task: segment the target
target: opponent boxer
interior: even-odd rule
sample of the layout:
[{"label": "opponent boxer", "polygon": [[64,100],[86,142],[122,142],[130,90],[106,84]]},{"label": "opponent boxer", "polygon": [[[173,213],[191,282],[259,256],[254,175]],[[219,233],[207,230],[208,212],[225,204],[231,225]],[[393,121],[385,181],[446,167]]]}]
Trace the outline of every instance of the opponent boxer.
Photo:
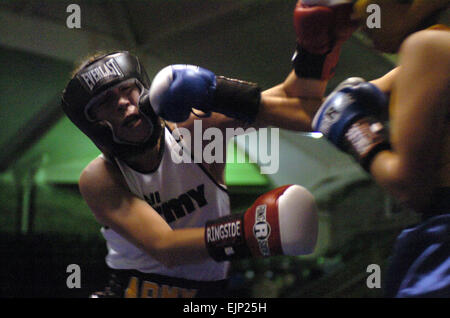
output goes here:
[{"label": "opponent boxer", "polygon": [[[305,188],[295,185],[280,187],[263,195],[242,215],[230,215],[229,199],[224,183],[224,163],[175,163],[172,158],[178,152],[177,143],[184,143],[182,138],[172,133],[175,128],[183,127],[192,131],[194,120],[202,120],[204,129],[213,126],[223,131],[228,127],[250,126],[259,127],[271,125],[294,130],[310,130],[311,115],[318,107],[338,56],[328,57],[329,52],[342,44],[344,36],[337,37],[332,23],[326,25],[328,36],[315,42],[314,33],[320,25],[311,30],[300,20],[319,15],[321,20],[332,19],[335,8],[310,8],[299,2],[296,8],[295,21],[302,26],[296,28],[299,46],[306,52],[294,61],[295,69],[303,58],[313,54],[324,57],[315,66],[312,74],[293,71],[283,83],[263,92],[256,84],[220,77],[203,68],[185,65],[175,65],[164,68],[151,84],[138,58],[127,52],[117,52],[93,57],[78,68],[63,93],[62,104],[65,113],[96,145],[104,153],[86,167],[80,177],[80,191],[98,221],[103,225],[102,232],[108,247],[107,264],[112,270],[111,282],[106,291],[94,296],[157,297],[211,297],[223,294],[230,260],[247,257],[265,257],[282,254],[289,255],[307,254],[313,251],[317,234],[317,218],[314,198]],[[325,52],[315,52],[314,47],[326,46]]]},{"label": "opponent boxer", "polygon": [[[320,131],[334,144],[343,150],[351,153],[374,178],[379,185],[390,193],[401,203],[421,214],[423,219],[419,224],[404,230],[398,237],[394,248],[386,281],[385,291],[387,297],[450,297],[450,99],[450,28],[440,25],[408,35],[431,13],[447,8],[448,1],[412,1],[408,3],[397,1],[377,1],[386,9],[391,9],[383,20],[387,26],[401,24],[396,30],[384,29],[378,32],[373,30],[369,33],[374,39],[378,49],[391,51],[401,43],[399,54],[399,66],[381,78],[369,83],[360,78],[352,78],[340,84],[322,105],[313,120],[313,129]],[[380,117],[383,109],[389,106],[389,130]],[[357,1],[356,12],[365,8],[371,1]],[[401,20],[388,20],[403,16],[414,18],[402,26]],[[403,42],[401,36],[409,35]],[[401,7],[402,11],[393,10]]]}]

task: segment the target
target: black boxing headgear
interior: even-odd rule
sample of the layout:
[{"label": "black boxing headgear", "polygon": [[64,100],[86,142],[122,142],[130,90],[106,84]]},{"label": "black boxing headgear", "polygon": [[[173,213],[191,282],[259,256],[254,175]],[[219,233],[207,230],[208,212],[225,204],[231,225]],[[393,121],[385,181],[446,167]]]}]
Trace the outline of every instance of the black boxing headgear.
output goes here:
[{"label": "black boxing headgear", "polygon": [[[162,129],[159,121],[150,104],[148,97],[148,90],[150,86],[150,82],[146,72],[137,57],[125,51],[121,51],[101,56],[81,68],[70,81],[63,92],[62,101],[62,108],[71,121],[94,142],[97,147],[102,151],[119,158],[142,153],[156,144]],[[89,116],[89,109],[109,91],[118,85],[132,80],[140,88],[139,111],[150,124],[151,132],[145,142],[139,143],[133,143],[121,140],[116,137],[112,128]]]}]

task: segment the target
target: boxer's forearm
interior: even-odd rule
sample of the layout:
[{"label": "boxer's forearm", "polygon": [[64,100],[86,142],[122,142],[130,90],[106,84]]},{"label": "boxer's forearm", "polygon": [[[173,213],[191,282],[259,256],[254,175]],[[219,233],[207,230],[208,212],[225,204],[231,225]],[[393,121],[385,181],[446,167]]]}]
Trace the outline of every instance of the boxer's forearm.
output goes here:
[{"label": "boxer's forearm", "polygon": [[269,89],[263,92],[257,118],[255,124],[260,127],[265,126],[274,126],[285,129],[300,131],[311,131],[311,121],[322,101],[326,89],[327,81],[312,79],[300,78],[295,75],[293,70],[284,81],[284,82]]},{"label": "boxer's forearm", "polygon": [[198,228],[179,229],[168,232],[156,247],[158,248],[153,248],[150,255],[161,261],[165,266],[170,267],[201,262],[205,261],[209,257],[205,247],[204,232],[204,227]]},{"label": "boxer's forearm", "polygon": [[[417,202],[413,203],[414,193],[416,193],[419,187],[423,188],[417,182],[417,180],[411,180],[411,175],[404,170],[401,165],[401,161],[398,155],[392,151],[387,150],[379,153],[374,158],[370,167],[370,172],[377,184],[383,188],[388,193],[392,195],[401,203],[409,207],[417,205]],[[423,199],[426,196],[420,195],[416,197],[416,201],[421,198]]]},{"label": "boxer's forearm", "polygon": [[370,168],[370,172],[377,184],[388,193],[394,197],[398,202],[404,206],[419,212],[430,205],[431,194],[433,190],[433,178],[428,172],[421,173],[416,170],[409,169],[400,155],[392,151],[384,151],[377,154],[372,163]]},{"label": "boxer's forearm", "polygon": [[299,78],[293,70],[281,85],[279,89],[288,97],[292,97],[315,98],[320,97],[320,98],[324,96],[328,81],[324,80],[320,80],[307,78]]},{"label": "boxer's forearm", "polygon": [[280,97],[263,94],[258,115],[255,122],[256,126],[260,127],[273,126],[285,129],[297,131],[311,131],[311,120],[320,105],[322,101],[322,98],[312,98]]},{"label": "boxer's forearm", "polygon": [[377,79],[370,81],[370,83],[371,83],[378,87],[383,93],[388,94],[392,91],[395,80],[397,77],[398,72],[400,68],[401,67],[397,67],[387,73],[383,76]]}]

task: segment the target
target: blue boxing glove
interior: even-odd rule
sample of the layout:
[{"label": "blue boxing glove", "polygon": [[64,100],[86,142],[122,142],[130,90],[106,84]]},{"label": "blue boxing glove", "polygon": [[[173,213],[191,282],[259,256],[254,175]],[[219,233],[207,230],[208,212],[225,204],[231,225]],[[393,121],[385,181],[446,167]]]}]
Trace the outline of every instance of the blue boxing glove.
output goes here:
[{"label": "blue boxing glove", "polygon": [[240,119],[249,123],[253,122],[259,109],[261,90],[256,84],[241,81],[218,76],[206,69],[197,66],[189,65],[171,65],[162,69],[155,77],[152,82],[149,93],[150,102],[156,114],[169,121],[176,122],[182,122],[188,119],[193,107],[206,113],[217,112],[224,114],[230,117]]},{"label": "blue boxing glove", "polygon": [[202,109],[206,109],[210,108],[213,101],[214,91],[217,84],[215,75],[210,71],[197,66],[187,65],[172,65],[164,68],[154,77],[150,90],[150,102],[157,114],[167,120],[174,122],[182,122],[188,119],[191,112],[192,108]]},{"label": "blue boxing glove", "polygon": [[379,90],[376,86],[360,78],[349,78],[338,86],[327,98],[317,112],[313,120],[312,125],[313,130],[319,131],[332,143],[342,150],[351,154],[362,166],[368,172],[371,162],[376,153],[382,150],[389,149],[390,147],[387,130],[379,117],[388,104],[388,100],[385,94]]}]

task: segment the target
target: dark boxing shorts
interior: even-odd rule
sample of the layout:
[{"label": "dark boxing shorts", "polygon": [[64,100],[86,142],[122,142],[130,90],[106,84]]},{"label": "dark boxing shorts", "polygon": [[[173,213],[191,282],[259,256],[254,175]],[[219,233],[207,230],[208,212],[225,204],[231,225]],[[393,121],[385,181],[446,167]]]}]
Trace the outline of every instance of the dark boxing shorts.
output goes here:
[{"label": "dark boxing shorts", "polygon": [[425,214],[423,220],[419,225],[403,230],[397,239],[391,259],[388,275],[386,282],[386,297],[450,297],[450,192],[450,188],[438,189],[433,197],[433,202],[428,214]]},{"label": "dark boxing shorts", "polygon": [[196,281],[184,279],[169,277],[161,275],[144,273],[134,270],[117,270],[111,269],[109,281],[104,291],[94,293],[89,297],[94,298],[204,298],[225,297],[226,293],[228,280],[210,281]]}]

